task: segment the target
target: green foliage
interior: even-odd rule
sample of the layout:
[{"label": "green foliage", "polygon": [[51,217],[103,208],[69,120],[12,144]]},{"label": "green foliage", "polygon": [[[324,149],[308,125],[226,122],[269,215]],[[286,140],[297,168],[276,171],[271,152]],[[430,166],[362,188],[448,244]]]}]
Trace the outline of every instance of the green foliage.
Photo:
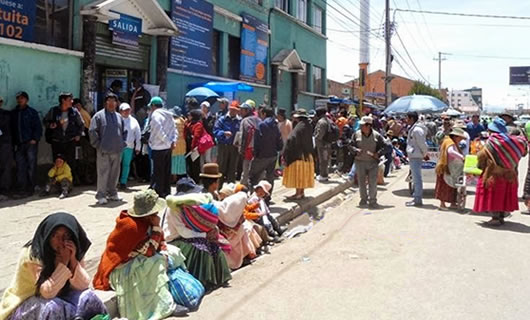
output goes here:
[{"label": "green foliage", "polygon": [[420,95],[429,95],[437,98],[441,100],[443,100],[443,98],[439,91],[424,83],[420,81],[415,81],[414,84],[409,93],[409,95],[415,95],[413,94]]}]

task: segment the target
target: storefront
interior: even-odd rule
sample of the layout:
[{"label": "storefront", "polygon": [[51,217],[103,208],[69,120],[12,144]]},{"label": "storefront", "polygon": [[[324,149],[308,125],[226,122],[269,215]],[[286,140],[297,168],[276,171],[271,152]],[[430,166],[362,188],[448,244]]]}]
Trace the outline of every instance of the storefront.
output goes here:
[{"label": "storefront", "polygon": [[165,11],[156,0],[109,0],[95,2],[85,5],[80,12],[84,16],[83,25],[94,31],[90,32],[83,31],[83,40],[85,57],[83,86],[88,88],[83,92],[95,105],[97,109],[101,108],[104,96],[113,83],[122,84],[117,91],[121,101],[130,102],[133,90],[132,81],[137,80],[145,85],[152,95],[166,95],[165,81],[167,69],[167,45],[170,36],[177,34],[177,28]]}]

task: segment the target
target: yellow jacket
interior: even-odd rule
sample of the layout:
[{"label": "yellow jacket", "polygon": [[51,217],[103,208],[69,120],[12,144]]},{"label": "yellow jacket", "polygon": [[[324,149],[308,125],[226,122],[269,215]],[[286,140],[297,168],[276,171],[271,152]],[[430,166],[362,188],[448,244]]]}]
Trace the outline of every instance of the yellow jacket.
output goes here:
[{"label": "yellow jacket", "polygon": [[65,162],[59,169],[54,166],[49,170],[48,174],[49,178],[53,178],[58,182],[63,181],[61,180],[66,179],[73,183],[73,178],[72,176],[71,169],[67,163]]}]

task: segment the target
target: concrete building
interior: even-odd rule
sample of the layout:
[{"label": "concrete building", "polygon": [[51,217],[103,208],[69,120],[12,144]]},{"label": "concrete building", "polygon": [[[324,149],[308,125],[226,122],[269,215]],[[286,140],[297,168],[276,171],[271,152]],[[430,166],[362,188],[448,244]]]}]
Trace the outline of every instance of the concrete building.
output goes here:
[{"label": "concrete building", "polygon": [[[384,104],[384,100],[385,86],[384,82],[385,72],[381,70],[376,71],[368,74],[366,78],[366,84],[367,92],[364,93],[365,99],[370,100],[376,103]],[[391,82],[392,88],[392,101],[400,97],[408,95],[414,84],[414,80],[413,80],[394,74]],[[354,94],[356,98],[359,97],[359,90],[358,79],[343,83],[337,82],[332,80],[328,81],[328,93],[339,97],[350,96],[349,94],[345,94],[345,92],[351,91],[352,85],[352,81],[354,81]]]},{"label": "concrete building", "polygon": [[186,93],[194,84],[212,81],[243,81],[253,88],[253,92],[220,93],[241,100],[252,98],[259,104],[264,103],[292,110],[296,105],[312,109],[315,100],[327,95],[326,76],[326,2],[322,0],[74,0],[45,0],[25,1],[5,0],[0,3],[0,9],[14,14],[0,16],[3,27],[0,31],[0,94],[5,100],[5,107],[9,109],[15,107],[15,93],[21,90],[28,91],[31,104],[42,116],[57,103],[58,93],[68,91],[81,98],[89,109],[97,109],[112,81],[121,80],[123,85],[120,97],[127,102],[132,96],[132,79],[140,79],[155,93],[167,98],[167,105],[182,105]]},{"label": "concrete building", "polygon": [[[465,113],[475,113],[479,112],[482,108],[482,90],[477,88],[471,88],[473,89],[461,90],[454,90],[450,92],[449,99],[450,105],[455,108]],[[477,93],[480,92],[480,94]]]}]

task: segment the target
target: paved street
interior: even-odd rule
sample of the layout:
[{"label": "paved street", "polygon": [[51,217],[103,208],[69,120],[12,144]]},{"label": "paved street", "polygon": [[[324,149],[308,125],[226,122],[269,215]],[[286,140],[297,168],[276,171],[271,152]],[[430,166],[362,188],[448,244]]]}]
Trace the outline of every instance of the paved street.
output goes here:
[{"label": "paved street", "polygon": [[[190,319],[447,319],[527,319],[530,312],[527,271],[530,267],[529,250],[530,216],[514,213],[503,228],[491,229],[481,224],[489,217],[472,213],[440,212],[433,197],[433,184],[426,184],[425,208],[405,208],[404,203],[408,198],[405,170],[396,172],[388,185],[380,188],[379,199],[385,209],[374,211],[357,209],[357,193],[338,207],[326,210],[324,217],[310,232],[274,248],[271,255],[262,256],[250,266],[235,272],[229,288],[219,289],[205,297],[199,311],[190,314]],[[1,288],[7,286],[12,276],[20,247],[30,238],[37,224],[47,213],[63,209],[73,212],[85,226],[94,244],[87,257],[93,269],[118,211],[128,206],[125,202],[113,208],[96,208],[91,206],[93,191],[86,191],[62,202],[54,199],[38,200],[14,206],[15,202],[9,202],[10,207],[0,209],[3,258],[0,279]],[[527,162],[525,158],[521,162],[521,182],[526,170]],[[466,206],[471,209],[474,197],[470,194]],[[127,201],[131,200],[131,193],[124,194]]]},{"label": "paved street", "polygon": [[[377,212],[357,209],[357,197],[328,212],[323,219],[307,234],[287,242],[253,264],[236,273],[229,288],[217,290],[205,298],[198,312],[191,314],[190,319],[451,319],[527,319],[530,313],[529,294],[530,279],[527,275],[530,264],[529,239],[530,217],[515,212],[503,228],[493,229],[483,226],[488,217],[469,213],[441,212],[435,207],[439,204],[432,198],[434,185],[430,185],[425,196],[426,208],[404,208],[406,185],[403,178],[381,189],[380,202],[388,208]],[[526,159],[522,159],[521,171],[526,173]],[[474,197],[469,196],[467,206],[471,208]]]}]

